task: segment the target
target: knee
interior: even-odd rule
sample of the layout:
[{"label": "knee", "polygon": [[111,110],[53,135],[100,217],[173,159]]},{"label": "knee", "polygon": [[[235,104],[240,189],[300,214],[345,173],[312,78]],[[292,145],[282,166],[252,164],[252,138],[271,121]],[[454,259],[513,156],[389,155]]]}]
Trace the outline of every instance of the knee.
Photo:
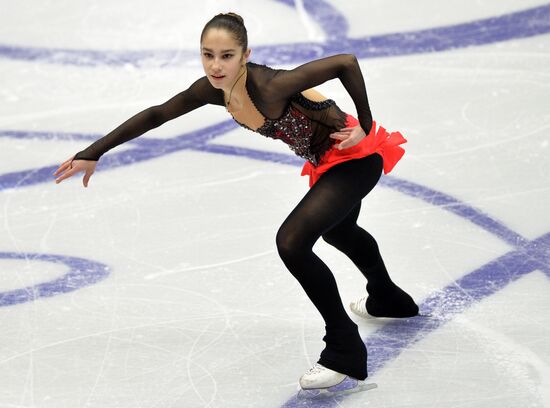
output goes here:
[{"label": "knee", "polygon": [[281,259],[285,260],[290,258],[295,250],[295,246],[293,243],[294,240],[291,233],[288,232],[283,225],[278,231],[276,237],[276,243],[277,249]]},{"label": "knee", "polygon": [[305,251],[308,247],[304,239],[301,235],[299,231],[287,229],[283,224],[277,233],[276,238],[276,244],[278,252],[280,256],[283,261],[290,261]]}]

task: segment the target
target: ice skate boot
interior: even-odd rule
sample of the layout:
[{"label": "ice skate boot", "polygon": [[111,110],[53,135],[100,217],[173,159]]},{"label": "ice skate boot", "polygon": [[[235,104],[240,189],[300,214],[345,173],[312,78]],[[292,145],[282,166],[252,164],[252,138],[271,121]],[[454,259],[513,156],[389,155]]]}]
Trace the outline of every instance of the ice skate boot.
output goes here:
[{"label": "ice skate boot", "polygon": [[369,319],[380,318],[404,318],[413,317],[419,315],[419,309],[410,296],[403,291],[400,292],[401,302],[404,296],[410,298],[407,307],[403,307],[395,303],[391,303],[391,297],[385,301],[381,302],[371,296],[364,296],[350,303],[350,308],[353,313],[363,318]]},{"label": "ice skate boot", "polygon": [[317,362],[313,367],[302,376],[299,381],[300,385],[300,389],[298,394],[298,398],[322,398],[348,394],[363,391],[378,387],[373,383],[368,384],[364,381],[353,378],[325,367]]},{"label": "ice skate boot", "polygon": [[351,311],[362,317],[379,317],[402,318],[412,317],[418,315],[419,309],[412,297],[396,285],[390,278],[383,262],[381,261],[375,266],[361,270],[368,281],[366,288],[369,295],[362,298],[350,304]]}]

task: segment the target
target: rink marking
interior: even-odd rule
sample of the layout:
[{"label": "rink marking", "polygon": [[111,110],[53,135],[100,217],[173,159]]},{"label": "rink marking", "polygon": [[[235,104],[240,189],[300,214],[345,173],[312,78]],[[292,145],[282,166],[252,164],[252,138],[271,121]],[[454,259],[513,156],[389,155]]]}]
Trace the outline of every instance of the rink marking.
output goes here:
[{"label": "rink marking", "polygon": [[40,298],[50,297],[65,293],[71,292],[96,283],[106,278],[109,273],[109,268],[104,264],[86,259],[70,256],[33,253],[24,253],[0,252],[0,259],[23,260],[30,262],[38,261],[49,262],[65,265],[69,267],[69,271],[59,278],[46,282],[18,289],[2,292],[0,292],[0,307],[18,304],[36,300]]},{"label": "rink marking", "polygon": [[[406,349],[440,327],[458,313],[482,299],[495,293],[520,277],[538,269],[550,277],[550,271],[546,265],[550,265],[550,236],[530,242],[498,221],[476,209],[444,193],[436,191],[409,181],[400,180],[390,176],[384,176],[379,185],[394,189],[404,194],[420,199],[463,218],[498,237],[517,249],[464,276],[425,300],[420,306],[424,313],[433,313],[434,318],[428,319],[422,317],[389,323],[366,339],[367,346],[370,350],[369,371],[371,376]],[[218,145],[209,142],[237,126],[230,120],[213,126],[169,139],[136,139],[136,147],[120,152],[110,154],[102,158],[102,169],[105,170],[153,159],[182,150],[187,150],[220,154],[296,166],[301,166],[303,162],[300,158],[290,155],[225,145]],[[53,167],[20,173],[23,177],[26,185],[52,181]],[[335,399],[325,400],[321,406],[318,400],[312,405],[292,397],[283,407],[306,406],[318,406],[331,407],[338,403]],[[22,185],[17,179],[17,173],[0,176],[0,191],[11,185]],[[492,276],[494,280],[486,287],[487,278]],[[448,303],[451,298],[453,307],[447,310]],[[29,177],[29,172],[35,176]]]},{"label": "rink marking", "polygon": [[[324,31],[329,41],[296,43],[263,46],[259,45],[254,47],[254,58],[256,62],[267,64],[283,64],[296,63],[344,52],[353,52],[359,59],[438,52],[474,46],[484,45],[550,33],[550,5],[545,5],[494,17],[486,18],[464,23],[434,28],[355,38],[347,38],[347,23],[344,29],[345,36],[336,32],[329,23],[331,11],[335,16],[335,22],[340,21],[344,17],[327,3],[320,0],[311,0],[304,3],[306,8]],[[0,58],[49,64],[72,65],[82,67],[117,66],[131,66],[139,68],[154,68],[186,65],[198,58],[196,50],[144,50],[132,51],[90,50],[59,48],[24,47],[4,44],[0,44]],[[286,5],[291,2],[278,0]]]},{"label": "rink marking", "polygon": [[[550,233],[530,242],[490,216],[450,196],[413,183],[385,176],[381,181],[381,185],[423,200],[439,208],[450,211],[498,237],[514,247],[512,251],[468,274],[427,298],[421,305],[422,312],[433,314],[433,318],[416,318],[390,322],[365,340],[370,350],[369,373],[374,374],[403,351],[435,330],[472,305],[504,288],[510,283],[535,270],[540,270],[550,278]],[[441,28],[357,39],[341,39],[337,42],[280,45],[273,47],[264,47],[263,53],[254,52],[267,62],[269,58],[279,59],[275,63],[289,63],[340,52],[346,49],[357,49],[358,58],[401,55],[424,52],[432,52],[527,37],[550,32],[550,6],[543,6],[504,16]],[[244,157],[290,165],[301,165],[302,161],[294,156],[208,143],[237,126],[229,121],[191,133],[166,140],[140,138],[134,142],[134,148],[104,157],[98,168],[110,169],[159,157],[182,150],[191,150]],[[37,169],[0,175],[0,191],[52,181],[51,174],[56,166],[50,166]],[[57,50],[45,50],[22,48],[10,54],[0,45],[0,56],[24,60],[35,51],[40,55],[32,61],[65,64],[79,54],[75,49],[64,55]],[[110,65],[134,64],[140,66],[146,60],[163,53],[110,53]],[[21,259],[30,256],[42,260],[65,263],[62,259],[80,259],[84,264],[91,261],[75,258],[42,254],[20,254],[3,252],[0,256]],[[21,289],[38,296],[52,296],[63,293],[53,282],[46,283],[52,290],[36,291],[37,286]],[[335,400],[311,403],[291,399],[283,406],[334,406],[339,403]],[[92,65],[102,65],[104,54],[85,50],[84,55]],[[81,279],[77,275],[71,285],[65,285],[67,291],[78,289]],[[133,55],[138,59],[128,62],[119,59]],[[107,276],[107,267],[100,264],[104,268],[101,280]],[[23,132],[7,137],[25,137]],[[10,299],[5,294],[0,294],[0,299]],[[23,301],[35,300],[36,296]],[[429,36],[440,36],[430,40]]]}]

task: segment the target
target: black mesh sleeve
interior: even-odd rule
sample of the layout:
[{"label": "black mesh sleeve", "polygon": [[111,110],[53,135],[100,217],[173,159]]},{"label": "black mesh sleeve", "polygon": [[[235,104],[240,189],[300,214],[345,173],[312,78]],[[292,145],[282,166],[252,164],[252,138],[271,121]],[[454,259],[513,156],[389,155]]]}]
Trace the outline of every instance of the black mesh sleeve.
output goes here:
[{"label": "black mesh sleeve", "polygon": [[163,104],[150,107],[138,113],[123,123],[105,136],[95,142],[87,148],[79,152],[75,155],[75,159],[96,161],[109,150],[123,143],[133,139],[162,124],[200,107],[208,103],[223,105],[223,96],[220,91],[212,87],[207,78],[203,77],[195,82],[186,90],[174,96]]},{"label": "black mesh sleeve", "polygon": [[356,57],[351,54],[341,54],[313,61],[302,65],[291,70],[280,70],[272,79],[270,85],[270,92],[276,98],[286,99],[297,93],[319,85],[329,80],[338,78],[354,102],[357,112],[359,122],[364,131],[368,134],[372,126],[372,116],[368,101],[364,79]]}]

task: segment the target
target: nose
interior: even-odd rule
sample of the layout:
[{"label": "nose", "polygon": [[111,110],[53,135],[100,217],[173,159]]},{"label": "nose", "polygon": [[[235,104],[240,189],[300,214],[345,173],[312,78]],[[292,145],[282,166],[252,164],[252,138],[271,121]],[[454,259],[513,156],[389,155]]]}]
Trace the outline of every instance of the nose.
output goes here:
[{"label": "nose", "polygon": [[217,58],[213,58],[212,61],[211,66],[212,70],[216,72],[220,71],[221,67],[221,61]]}]

